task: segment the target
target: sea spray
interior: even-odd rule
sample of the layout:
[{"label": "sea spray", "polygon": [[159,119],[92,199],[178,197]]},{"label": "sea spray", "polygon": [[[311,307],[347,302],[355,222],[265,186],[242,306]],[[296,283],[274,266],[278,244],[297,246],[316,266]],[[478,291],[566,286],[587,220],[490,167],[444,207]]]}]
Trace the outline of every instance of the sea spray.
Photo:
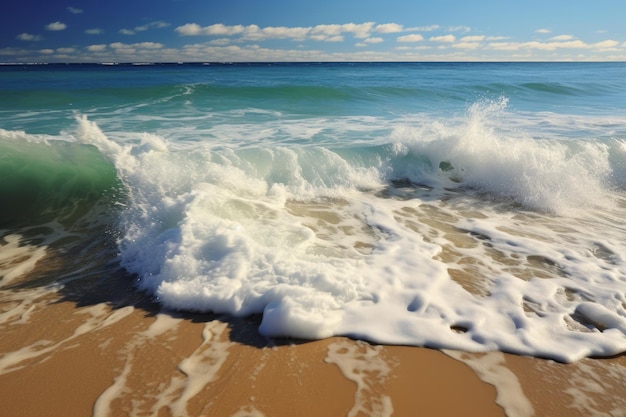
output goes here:
[{"label": "sea spray", "polygon": [[[467,118],[461,123],[447,125],[435,120],[429,125],[412,128],[402,127],[392,135],[393,139],[402,144],[405,150],[416,157],[426,155],[434,167],[438,167],[441,173],[461,186],[474,189],[490,197],[509,199],[528,208],[543,210],[561,215],[575,216],[578,210],[596,207],[606,207],[614,204],[609,194],[614,173],[611,162],[615,154],[606,143],[582,141],[543,139],[532,138],[524,131],[506,129],[506,120],[516,116],[505,112],[508,100],[502,99],[496,102],[478,102],[469,107]],[[408,172],[407,176],[417,182],[424,180]]]}]

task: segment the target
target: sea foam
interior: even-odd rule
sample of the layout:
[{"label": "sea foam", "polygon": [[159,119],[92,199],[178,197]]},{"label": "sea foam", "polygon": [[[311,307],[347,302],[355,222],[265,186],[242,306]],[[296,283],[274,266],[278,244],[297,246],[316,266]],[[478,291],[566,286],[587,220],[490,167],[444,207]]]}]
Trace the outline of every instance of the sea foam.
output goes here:
[{"label": "sea foam", "polygon": [[312,338],[346,335],[376,342],[419,345],[473,351],[499,350],[571,361],[590,355],[612,355],[626,350],[623,326],[626,302],[623,228],[595,212],[621,213],[611,194],[615,155],[605,141],[573,142],[533,138],[527,134],[504,129],[497,118],[506,116],[502,104],[475,105],[459,124],[433,120],[417,125],[389,126],[386,120],[379,121],[390,132],[386,139],[348,149],[342,146],[259,146],[242,148],[204,144],[175,149],[158,135],[140,134],[135,141],[116,143],[85,117],[78,117],[77,140],[94,144],[114,163],[127,191],[126,207],[119,216],[121,263],[139,278],[138,288],[151,292],[166,308],[242,315],[263,314],[260,330],[264,335]]}]

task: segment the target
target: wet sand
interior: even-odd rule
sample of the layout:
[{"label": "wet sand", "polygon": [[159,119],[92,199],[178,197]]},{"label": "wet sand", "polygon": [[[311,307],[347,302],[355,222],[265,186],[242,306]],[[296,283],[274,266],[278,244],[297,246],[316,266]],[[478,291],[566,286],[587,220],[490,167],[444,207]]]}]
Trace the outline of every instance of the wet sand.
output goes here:
[{"label": "wet sand", "polygon": [[[626,358],[590,359],[567,365],[544,360],[497,353],[469,354],[403,346],[378,346],[342,338],[334,338],[318,341],[267,341],[258,336],[254,321],[240,320],[224,321],[207,316],[179,317],[166,314],[153,315],[140,308],[129,306],[116,309],[104,304],[79,307],[68,301],[35,306],[4,325],[0,347],[0,403],[6,416],[254,416],[392,416],[428,415],[523,416],[626,415]],[[11,307],[4,303],[1,312],[6,313]]]},{"label": "wet sand", "polygon": [[[0,417],[135,416],[176,417],[191,416],[274,416],[457,416],[626,416],[626,357],[585,359],[570,365],[500,353],[474,354],[405,346],[381,346],[339,337],[316,341],[268,340],[258,335],[258,318],[236,319],[213,315],[168,313],[160,312],[157,305],[129,288],[128,275],[80,272],[80,279],[66,280],[63,286],[55,287],[60,267],[49,259],[36,258],[38,268],[23,268],[22,276],[13,275],[0,286]],[[17,254],[21,268],[32,255]],[[4,263],[4,279],[11,269]]]},{"label": "wet sand", "polygon": [[406,347],[384,347],[338,338],[310,342],[294,341],[266,341],[258,336],[253,322],[242,320],[227,322],[202,316],[193,319],[160,315],[152,316],[138,308],[126,307],[115,310],[103,304],[77,308],[67,301],[32,311],[27,324],[16,324],[6,329],[1,342],[0,400],[6,416],[116,416],[125,415],[150,416],[224,416],[247,415],[284,416],[411,415],[417,410],[428,411],[429,415],[458,414],[469,408],[485,416],[503,415],[503,410],[494,403],[496,392],[492,386],[482,383],[468,367],[435,350]]}]

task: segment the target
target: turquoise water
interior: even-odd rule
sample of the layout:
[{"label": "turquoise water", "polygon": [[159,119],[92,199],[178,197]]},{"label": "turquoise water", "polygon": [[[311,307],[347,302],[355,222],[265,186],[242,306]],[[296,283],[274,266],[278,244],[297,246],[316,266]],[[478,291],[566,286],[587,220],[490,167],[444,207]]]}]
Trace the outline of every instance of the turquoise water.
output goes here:
[{"label": "turquoise water", "polygon": [[6,247],[16,240],[77,254],[76,260],[92,262],[80,249],[105,236],[114,247],[104,252],[100,274],[122,268],[128,276],[128,290],[146,293],[167,309],[222,313],[238,316],[263,314],[260,330],[264,335],[310,338],[346,335],[383,343],[396,343],[479,351],[495,349],[568,361],[591,355],[609,355],[626,351],[626,230],[622,220],[626,214],[626,65],[619,63],[434,63],[312,64],[213,64],[0,66],[0,232]]}]

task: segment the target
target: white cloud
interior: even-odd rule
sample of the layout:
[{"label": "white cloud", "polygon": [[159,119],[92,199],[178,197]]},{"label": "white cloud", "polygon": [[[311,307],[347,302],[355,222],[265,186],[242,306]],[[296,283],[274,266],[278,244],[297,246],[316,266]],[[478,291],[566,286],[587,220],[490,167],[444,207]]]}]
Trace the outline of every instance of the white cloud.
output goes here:
[{"label": "white cloud", "polygon": [[[574,41],[558,42],[540,42],[536,41],[524,42],[497,42],[491,43],[487,46],[492,49],[507,51],[516,51],[522,49],[540,50],[547,51],[552,51],[560,49],[587,49],[592,47],[591,45],[579,40],[572,40]],[[612,42],[605,45],[613,45]],[[600,42],[599,44],[604,44],[604,42]]]},{"label": "white cloud", "polygon": [[374,29],[375,32],[382,33],[396,33],[403,32],[404,30],[402,25],[394,23],[388,23],[386,24],[381,24],[377,25]]},{"label": "white cloud", "polygon": [[262,47],[238,46],[233,45],[226,47],[212,47],[205,44],[196,44],[185,47],[183,52],[184,56],[179,60],[192,61],[201,61],[209,59],[219,62],[224,61],[230,62],[251,61],[341,61],[347,62],[354,61],[427,61],[439,60],[443,61],[458,60],[460,56],[465,57],[457,52],[453,54],[439,55],[435,49],[430,48],[428,53],[422,48],[404,46],[402,50],[387,51],[357,50],[350,52],[335,53],[321,50],[277,49],[270,49]]},{"label": "white cloud", "polygon": [[83,13],[83,10],[81,9],[75,8],[70,6],[66,8],[70,13],[75,14],[79,14]]},{"label": "white cloud", "polygon": [[111,49],[113,49],[115,54],[118,55],[136,55],[138,52],[136,48],[131,44],[127,44],[120,42],[115,42],[108,45]]},{"label": "white cloud", "polygon": [[291,39],[299,41],[304,40],[311,29],[304,27],[269,27],[261,28],[256,25],[250,25],[245,28],[242,38],[246,40],[255,40],[253,41],[269,39]]},{"label": "white cloud", "polygon": [[515,51],[520,49],[522,44],[521,43],[505,42],[493,42],[488,44],[488,47],[491,49],[505,51]]},{"label": "white cloud", "polygon": [[24,41],[38,41],[42,39],[40,36],[27,33],[20,33],[16,38],[16,39]]},{"label": "white cloud", "polygon": [[210,45],[223,46],[228,45],[231,43],[231,39],[229,38],[218,38],[220,39],[216,39],[209,42]]},{"label": "white cloud", "polygon": [[[619,44],[619,42],[614,40],[604,40],[606,41],[599,42],[592,45],[595,48],[605,49],[609,49],[617,47]],[[626,46],[626,43],[623,45]]]},{"label": "white cloud", "polygon": [[406,31],[411,31],[428,32],[436,30],[440,28],[440,26],[438,25],[429,25],[431,26],[427,26],[415,27],[406,29]]},{"label": "white cloud", "polygon": [[67,25],[61,22],[57,21],[56,21],[45,26],[46,30],[53,31],[61,31],[67,28]]},{"label": "white cloud", "polygon": [[361,24],[356,24],[352,23],[341,25],[344,32],[351,33],[357,38],[368,38],[374,26],[374,22],[369,22]]},{"label": "white cloud", "polygon": [[397,40],[399,42],[418,42],[423,40],[424,38],[422,35],[418,34],[413,34],[409,35],[406,35],[398,37]]},{"label": "white cloud", "polygon": [[4,48],[0,49],[0,56],[13,56],[26,55],[32,53],[32,51],[27,49],[21,49],[9,47],[10,48]]},{"label": "white cloud", "polygon": [[[174,30],[182,36],[196,36],[200,35],[215,36],[230,36],[243,33],[246,28],[242,25],[227,26],[221,23],[203,27],[195,23],[189,23],[184,25],[180,26]],[[259,27],[255,25],[250,25],[257,28]]]},{"label": "white cloud", "polygon": [[[186,45],[183,51],[183,60],[196,61],[206,60],[210,56],[212,61],[222,62],[253,61],[289,61],[293,62],[310,61],[360,61],[381,60],[381,53],[372,54],[370,51],[356,52],[349,54],[334,54],[319,50],[281,49],[271,49],[260,47],[256,45],[250,46],[238,46],[234,45],[223,47],[212,47],[201,44]],[[389,56],[384,54],[382,60],[389,60]]]},{"label": "white cloud", "polygon": [[107,45],[103,44],[97,44],[93,45],[89,45],[87,48],[88,51],[95,52],[99,52],[103,51],[107,49]]},{"label": "white cloud", "polygon": [[560,35],[551,38],[548,40],[555,41],[568,41],[574,39],[574,37],[570,35]]},{"label": "white cloud", "polygon": [[163,44],[154,42],[140,42],[142,43],[138,43],[132,44],[133,47],[137,47],[143,49],[159,49],[163,48]]},{"label": "white cloud", "polygon": [[[51,49],[31,49],[5,48],[0,50],[3,60],[35,62],[74,61],[78,62],[109,61],[153,62],[162,61],[357,61],[393,60],[408,61],[440,60],[444,61],[505,59],[514,60],[609,60],[619,56],[621,60],[626,60],[626,43],[610,39],[594,43],[586,43],[572,35],[544,36],[531,35],[535,40],[512,41],[508,36],[470,35],[461,31],[468,31],[469,27],[441,28],[437,25],[408,28],[396,23],[376,24],[372,22],[365,23],[329,24],[303,27],[213,24],[206,27],[191,23],[173,29],[179,36],[209,36],[204,43],[185,46],[179,49],[167,48],[161,43],[153,42],[94,44],[82,47],[80,51],[70,47]],[[326,42],[348,42],[353,39],[351,52],[333,52],[330,46],[311,49],[311,41]],[[170,26],[165,21],[155,21],[129,29],[119,30],[123,34],[138,34],[144,31]],[[262,42],[274,39],[283,39],[294,41],[292,48],[280,49],[270,49]],[[394,37],[398,43],[384,50],[366,47],[379,44]],[[32,41],[42,39],[38,35],[23,33],[16,38],[25,41]],[[83,33],[96,35],[104,32],[100,28],[86,29]],[[48,26],[61,30],[66,27],[62,22],[56,22]],[[425,32],[441,29],[428,38]],[[459,33],[451,34],[447,30],[455,30]]]},{"label": "white cloud", "polygon": [[550,29],[540,28],[542,29],[538,29],[534,32],[539,33],[546,34],[551,33],[551,30]]},{"label": "white cloud", "polygon": [[337,36],[324,37],[321,39],[319,40],[326,42],[343,42],[344,40],[344,36],[340,35],[335,35]]},{"label": "white cloud", "polygon": [[471,28],[467,26],[453,26],[448,28],[448,31],[453,32],[470,32],[471,30]]},{"label": "white cloud", "polygon": [[[247,29],[242,25],[227,26],[222,24],[215,24],[204,28],[204,35],[213,35],[228,36],[242,33]],[[248,28],[253,31],[259,26],[253,25],[249,25]]]},{"label": "white cloud", "polygon": [[451,43],[455,41],[456,39],[457,38],[453,35],[444,35],[442,36],[435,36],[428,39],[431,41],[436,42],[447,43]]},{"label": "white cloud", "polygon": [[149,42],[143,42],[131,44],[127,44],[119,42],[115,42],[110,44],[109,43],[109,47],[116,50],[133,49],[139,48],[140,49],[147,49],[151,50],[164,48],[161,43]]},{"label": "white cloud", "polygon": [[375,44],[384,42],[384,39],[380,37],[373,37],[363,40],[363,41],[356,44],[354,44],[358,47],[363,47],[367,46],[371,44]]},{"label": "white cloud", "polygon": [[195,23],[190,23],[183,25],[176,28],[175,30],[179,35],[184,36],[192,36],[201,35],[202,33],[203,28],[199,25]]},{"label": "white cloud", "polygon": [[316,35],[328,36],[328,37],[340,35],[344,33],[350,33],[357,38],[365,38],[369,37],[374,25],[374,22],[365,22],[367,23],[357,24],[352,23],[342,24],[318,25],[311,29],[311,34]]},{"label": "white cloud", "polygon": [[561,48],[570,49],[583,48],[587,48],[590,46],[584,42],[579,40],[574,41],[560,42],[536,43],[531,43],[533,48],[545,50],[553,50]]},{"label": "white cloud", "polygon": [[[319,25],[312,27],[260,27],[254,24],[246,26],[240,25],[225,25],[221,23],[203,27],[195,23],[188,23],[178,27],[174,30],[181,36],[230,36],[241,35],[241,40],[247,40],[258,41],[270,39],[290,39],[296,41],[302,41],[306,39],[329,42],[338,42],[344,40],[343,34],[351,34],[356,38],[363,39],[369,37],[374,27],[374,22],[366,22],[368,23],[356,24],[352,23],[344,24],[333,24]],[[387,30],[392,29],[389,25]]]},{"label": "white cloud", "polygon": [[117,42],[109,44],[109,48],[110,47],[114,49],[121,49],[131,47],[127,44],[125,44],[120,42]]},{"label": "white cloud", "polygon": [[[369,45],[363,40],[350,52],[332,52],[328,50],[302,49],[307,44],[294,45],[293,49],[271,49],[258,44],[253,45],[233,44],[225,46],[213,45],[209,42],[185,46],[180,49],[166,48],[161,44],[153,42],[127,43],[117,42],[107,45],[91,45],[83,49],[81,53],[70,53],[71,49],[40,50],[9,48],[0,49],[0,56],[5,60],[11,62],[59,62],[71,60],[77,62],[107,62],[111,61],[128,62],[187,61],[222,61],[226,62],[255,61],[437,61],[469,61],[498,59],[517,60],[626,60],[626,51],[622,47],[622,41],[607,40],[593,44],[586,44],[580,41],[562,42],[499,42],[510,46],[511,52],[493,49],[490,45],[497,42],[488,43],[465,41],[444,44],[428,43],[400,43],[392,50],[381,51],[362,47]],[[220,38],[236,43],[236,38]],[[550,50],[551,47],[560,48],[562,52]],[[617,48],[617,52],[611,53],[609,48]],[[575,49],[576,45],[586,47],[583,49]]]},{"label": "white cloud", "polygon": [[486,37],[481,35],[477,35],[473,36],[466,36],[460,39],[460,42],[479,42],[485,40]]},{"label": "white cloud", "polygon": [[155,21],[147,24],[135,27],[134,30],[136,32],[146,31],[152,28],[164,28],[170,26],[170,24],[166,22],[162,21]]},{"label": "white cloud", "polygon": [[312,34],[322,36],[334,36],[339,35],[343,32],[342,27],[344,25],[334,24],[325,24],[323,25],[318,25],[312,28]]}]

